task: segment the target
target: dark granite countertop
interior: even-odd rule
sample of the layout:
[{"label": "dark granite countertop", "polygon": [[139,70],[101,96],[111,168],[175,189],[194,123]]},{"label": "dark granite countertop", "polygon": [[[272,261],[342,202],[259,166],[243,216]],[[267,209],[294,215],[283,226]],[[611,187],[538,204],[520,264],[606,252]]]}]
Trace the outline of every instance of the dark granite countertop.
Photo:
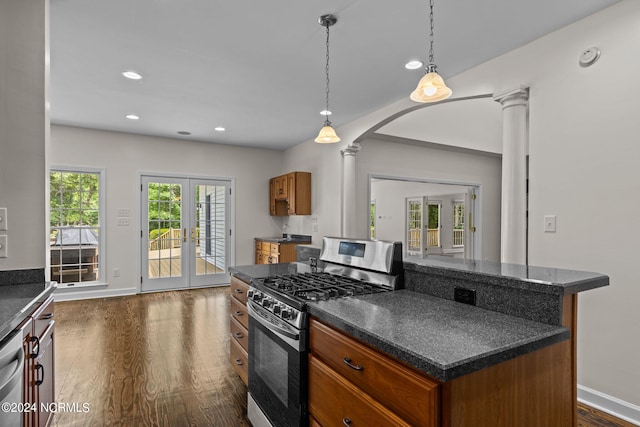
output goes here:
[{"label": "dark granite countertop", "polygon": [[442,270],[446,270],[447,277],[468,280],[481,281],[491,284],[557,295],[567,295],[609,285],[609,276],[597,273],[545,267],[531,266],[485,261],[460,259],[442,256],[428,256],[424,258],[404,258],[404,269],[429,274],[433,273],[442,275]]},{"label": "dark granite countertop", "polygon": [[439,298],[406,290],[308,303],[308,310],[310,314],[411,365],[440,380],[445,382],[561,341],[569,338],[569,330],[563,327],[540,323]]},{"label": "dark granite countertop", "polygon": [[311,236],[293,234],[289,237],[284,236],[278,237],[256,237],[255,240],[264,241],[275,243],[305,243],[307,244],[312,242]]},{"label": "dark granite countertop", "polygon": [[56,287],[54,283],[50,282],[38,282],[36,283],[10,284],[0,285],[0,341],[4,338],[17,327],[41,304],[52,294]]}]

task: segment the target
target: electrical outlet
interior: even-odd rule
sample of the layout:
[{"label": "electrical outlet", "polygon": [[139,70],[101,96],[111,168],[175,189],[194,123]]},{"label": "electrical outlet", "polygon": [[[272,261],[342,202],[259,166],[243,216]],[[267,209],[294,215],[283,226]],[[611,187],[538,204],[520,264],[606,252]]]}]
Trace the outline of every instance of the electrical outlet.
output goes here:
[{"label": "electrical outlet", "polygon": [[117,226],[129,226],[129,218],[125,217],[118,217],[117,220]]},{"label": "electrical outlet", "polygon": [[0,208],[0,231],[6,231],[8,230],[7,225],[7,208]]},{"label": "electrical outlet", "polygon": [[119,277],[120,275],[120,269],[118,268],[114,268],[113,271],[113,277]]},{"label": "electrical outlet", "polygon": [[544,218],[544,232],[556,232],[556,216],[554,215],[545,215]]},{"label": "electrical outlet", "polygon": [[8,249],[7,248],[7,241],[8,237],[5,235],[0,235],[0,258],[7,258]]},{"label": "electrical outlet", "polygon": [[475,306],[476,304],[476,292],[475,290],[458,287],[454,288],[454,300],[457,302],[463,303]]},{"label": "electrical outlet", "polygon": [[120,217],[128,217],[129,215],[129,210],[127,209],[118,209],[117,212],[117,216]]}]

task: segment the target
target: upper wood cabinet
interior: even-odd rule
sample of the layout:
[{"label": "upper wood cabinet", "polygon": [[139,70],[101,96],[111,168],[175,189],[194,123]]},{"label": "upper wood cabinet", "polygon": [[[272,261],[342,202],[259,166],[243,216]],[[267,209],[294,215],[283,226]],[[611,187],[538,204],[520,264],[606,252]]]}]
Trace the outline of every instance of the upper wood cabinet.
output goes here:
[{"label": "upper wood cabinet", "polygon": [[272,178],[269,184],[269,203],[270,215],[275,216],[300,215],[311,215],[311,173],[305,172],[292,172],[287,174]]}]

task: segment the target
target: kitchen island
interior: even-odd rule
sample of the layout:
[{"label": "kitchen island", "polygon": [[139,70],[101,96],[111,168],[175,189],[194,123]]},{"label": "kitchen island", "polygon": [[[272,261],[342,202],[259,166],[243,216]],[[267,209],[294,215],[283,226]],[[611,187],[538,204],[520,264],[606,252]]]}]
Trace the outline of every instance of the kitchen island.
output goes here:
[{"label": "kitchen island", "polygon": [[[387,422],[405,422],[409,425],[476,426],[575,426],[577,422],[576,335],[577,293],[608,285],[608,277],[602,274],[522,266],[432,258],[404,262],[405,290],[307,303],[311,317],[310,346],[310,411],[313,421],[323,425],[333,423],[333,416],[352,421],[358,416],[346,417],[339,412],[354,408],[348,397],[365,396],[356,406],[370,405],[363,415],[385,414]],[[337,348],[349,351],[355,347],[376,360],[380,357],[386,362],[377,366],[397,365],[400,371],[418,376],[416,393],[424,395],[424,415],[407,423],[411,411],[402,412],[394,402],[395,389],[386,382],[370,389],[370,379],[352,367],[341,373],[343,359],[367,372],[366,364],[347,354],[337,354]],[[258,266],[236,267],[230,271],[245,279],[297,272],[310,267],[303,263],[290,263],[265,271]],[[346,395],[335,401],[336,409],[327,410],[314,396],[327,384],[340,388]],[[473,292],[475,306],[454,301],[457,288]],[[407,397],[415,393],[405,390]],[[333,356],[339,359],[332,365]],[[330,343],[333,349],[324,349]]]}]

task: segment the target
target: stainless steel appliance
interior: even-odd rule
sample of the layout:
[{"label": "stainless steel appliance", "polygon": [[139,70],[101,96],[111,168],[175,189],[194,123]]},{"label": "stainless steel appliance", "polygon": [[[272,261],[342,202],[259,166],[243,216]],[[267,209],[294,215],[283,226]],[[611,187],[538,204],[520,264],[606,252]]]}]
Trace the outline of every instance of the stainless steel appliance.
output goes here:
[{"label": "stainless steel appliance", "polygon": [[401,243],[324,237],[320,258],[323,263],[321,268],[300,263],[299,272],[253,280],[249,289],[247,305],[249,316],[249,376],[248,417],[254,427],[283,427],[308,425],[307,400],[307,336],[308,322],[306,309],[307,305],[316,301],[390,291],[403,287]]},{"label": "stainless steel appliance", "polygon": [[15,333],[11,337],[4,340],[0,345],[0,401],[3,405],[3,409],[0,413],[0,426],[22,426],[22,417],[21,406],[23,402],[23,387],[24,355],[22,344],[23,335],[19,333]]}]

